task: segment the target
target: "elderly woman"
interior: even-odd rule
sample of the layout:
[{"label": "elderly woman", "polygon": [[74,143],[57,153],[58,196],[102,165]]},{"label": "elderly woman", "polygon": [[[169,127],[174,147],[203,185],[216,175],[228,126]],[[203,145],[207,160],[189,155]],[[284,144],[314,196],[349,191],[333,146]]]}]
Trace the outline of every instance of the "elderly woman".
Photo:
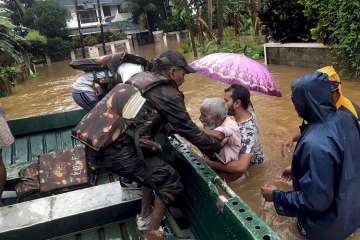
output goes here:
[{"label": "elderly woman", "polygon": [[223,167],[232,161],[238,160],[239,153],[241,148],[241,136],[236,122],[228,116],[227,117],[228,111],[226,104],[224,100],[219,98],[207,98],[202,102],[200,110],[201,114],[199,119],[202,123],[207,134],[216,138],[222,141],[222,148],[219,155],[218,154],[216,161],[207,160],[209,165],[220,174],[223,178],[228,179],[226,171],[223,171]]},{"label": "elderly woman", "polygon": [[4,112],[2,108],[0,106],[0,206],[2,205],[1,198],[2,193],[5,185],[6,179],[6,169],[2,159],[2,149],[10,145],[14,142],[14,139],[11,133],[4,117]]}]

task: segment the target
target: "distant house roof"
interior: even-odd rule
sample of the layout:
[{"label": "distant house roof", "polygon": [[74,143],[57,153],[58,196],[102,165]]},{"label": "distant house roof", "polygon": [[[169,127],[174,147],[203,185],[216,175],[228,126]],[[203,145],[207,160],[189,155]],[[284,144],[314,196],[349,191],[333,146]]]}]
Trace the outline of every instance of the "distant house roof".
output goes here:
[{"label": "distant house roof", "polygon": [[[100,0],[100,4],[103,5],[118,5],[126,1],[127,0]],[[74,0],[59,0],[59,3],[64,6],[74,6],[75,4]],[[77,0],[78,5],[84,5],[84,3],[95,4],[97,4],[97,0]]]}]

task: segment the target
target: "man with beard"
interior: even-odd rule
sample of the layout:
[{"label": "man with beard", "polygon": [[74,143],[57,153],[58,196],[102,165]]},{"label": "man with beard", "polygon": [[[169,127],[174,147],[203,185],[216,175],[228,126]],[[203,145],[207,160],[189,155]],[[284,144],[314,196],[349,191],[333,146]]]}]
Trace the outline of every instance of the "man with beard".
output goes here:
[{"label": "man with beard", "polygon": [[264,163],[264,155],[259,140],[259,133],[255,113],[251,105],[249,90],[240,85],[231,85],[229,88],[225,89],[225,94],[224,99],[228,109],[228,114],[234,117],[235,121],[237,122],[241,137],[241,145],[238,160],[229,162],[225,165],[216,161],[206,160],[209,166],[218,171],[222,172],[222,176],[229,182],[234,181],[243,176],[251,165]]}]

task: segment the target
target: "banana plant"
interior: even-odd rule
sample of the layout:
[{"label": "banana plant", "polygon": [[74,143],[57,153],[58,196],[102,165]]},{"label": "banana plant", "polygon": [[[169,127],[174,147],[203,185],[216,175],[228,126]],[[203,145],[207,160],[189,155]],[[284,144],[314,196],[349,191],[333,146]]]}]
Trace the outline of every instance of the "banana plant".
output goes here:
[{"label": "banana plant", "polygon": [[12,12],[8,9],[3,1],[0,1],[0,60],[0,64],[3,65],[6,58],[11,63],[10,65],[14,65],[23,63],[27,63],[26,62],[28,58],[27,53],[25,46],[27,45],[27,41],[23,37],[18,34],[18,29],[22,28],[13,24],[10,18]]}]

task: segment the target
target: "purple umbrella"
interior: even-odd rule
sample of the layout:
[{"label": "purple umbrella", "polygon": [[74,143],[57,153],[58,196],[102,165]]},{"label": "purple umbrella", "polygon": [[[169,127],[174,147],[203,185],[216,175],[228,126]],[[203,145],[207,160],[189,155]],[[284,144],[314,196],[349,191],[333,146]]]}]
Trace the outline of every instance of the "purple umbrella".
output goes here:
[{"label": "purple umbrella", "polygon": [[242,54],[232,53],[213,53],[196,60],[189,65],[199,72],[213,79],[221,81],[230,84],[239,84],[251,90],[263,93],[268,95],[281,97],[281,93],[276,83],[273,79],[270,73],[265,66],[249,58]]}]

